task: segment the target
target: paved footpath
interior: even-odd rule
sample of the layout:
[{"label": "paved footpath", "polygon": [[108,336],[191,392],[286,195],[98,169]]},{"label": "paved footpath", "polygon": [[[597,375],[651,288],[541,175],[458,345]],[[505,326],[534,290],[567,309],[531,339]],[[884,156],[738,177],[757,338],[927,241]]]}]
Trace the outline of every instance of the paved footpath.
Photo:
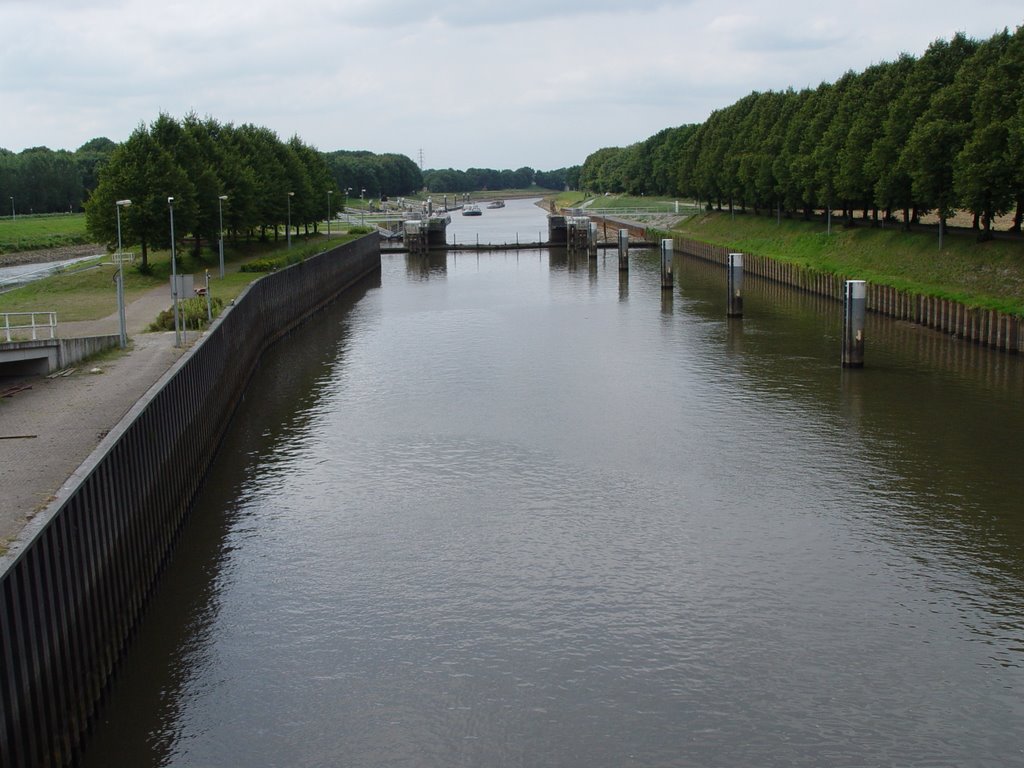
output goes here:
[{"label": "paved footpath", "polygon": [[[130,344],[127,353],[96,364],[80,364],[74,374],[55,378],[37,377],[23,380],[30,388],[0,399],[0,546],[16,537],[29,519],[43,509],[55,493],[142,395],[160,378],[187,349],[187,344],[176,349],[174,332],[144,332],[147,326],[171,303],[166,286],[152,290],[125,307]],[[117,313],[101,320],[58,324],[58,334],[64,338],[119,333]],[[0,379],[0,391],[11,382]],[[102,372],[90,372],[95,367]]]}]

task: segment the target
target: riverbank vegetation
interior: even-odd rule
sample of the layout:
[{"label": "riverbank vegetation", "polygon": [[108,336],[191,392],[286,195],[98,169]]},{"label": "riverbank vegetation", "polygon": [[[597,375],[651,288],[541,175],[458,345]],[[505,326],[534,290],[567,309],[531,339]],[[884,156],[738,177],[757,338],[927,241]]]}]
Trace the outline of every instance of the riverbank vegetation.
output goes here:
[{"label": "riverbank vegetation", "polygon": [[1019,234],[1024,216],[1024,98],[1020,83],[1024,75],[1024,26],[1011,33],[1005,30],[981,42],[959,35],[948,41],[936,40],[920,58],[908,55],[847,74],[835,82],[801,90],[755,92],[713,114],[702,124],[669,128],[626,148],[602,148],[585,159],[580,175],[580,186],[588,190],[691,197],[717,209],[743,210],[774,215],[812,217],[817,210],[836,209],[848,223],[857,216],[877,224],[900,219],[908,228],[931,210],[941,225],[958,210],[968,211],[982,239],[989,238],[998,216],[1013,214],[1006,227]]},{"label": "riverbank vegetation", "polygon": [[[176,254],[176,271],[180,274],[193,274],[195,288],[205,285],[205,274],[210,273],[211,296],[228,304],[264,272],[284,267],[359,237],[362,233],[334,231],[330,240],[321,235],[296,238],[291,250],[281,243],[253,241],[225,247],[225,278],[219,279],[219,257],[215,248],[203,250],[198,256],[190,250],[178,250]],[[114,280],[117,267],[102,259],[97,259],[0,294],[0,312],[55,311],[61,322],[102,319],[116,313],[116,296]],[[125,270],[125,294],[127,304],[156,288],[167,287],[170,305],[169,282],[171,270],[171,251],[167,249],[150,251],[149,269],[145,273],[131,267]],[[245,271],[246,264],[261,261],[274,265],[269,270]]]},{"label": "riverbank vegetation", "polygon": [[479,168],[470,168],[464,171],[452,169],[430,169],[423,172],[423,187],[430,192],[453,193],[481,193],[525,189],[537,189],[549,193],[554,190],[563,190],[567,187],[576,188],[579,182],[580,165],[549,171],[540,171],[526,166],[515,170],[506,169],[502,170]]},{"label": "riverbank vegetation", "polygon": [[[323,153],[294,136],[284,142],[268,128],[249,124],[237,126],[190,114],[180,121],[164,113],[150,124],[140,124],[122,145],[96,138],[73,153],[38,147],[16,154],[0,148],[0,198],[11,200],[11,225],[28,211],[35,213],[86,211],[85,230],[79,238],[113,247],[120,240],[125,247],[137,247],[141,256],[138,269],[148,271],[150,249],[168,248],[172,235],[180,242],[187,240],[196,254],[224,231],[232,242],[277,239],[291,227],[295,235],[317,233],[320,223],[352,204],[356,208],[428,191],[422,170],[409,158],[401,154],[340,150]],[[564,188],[568,169],[546,172],[524,167],[517,170],[427,171],[437,190],[455,192],[530,187],[541,189]],[[67,244],[68,240],[26,242],[16,232],[7,251]]]},{"label": "riverbank vegetation", "polygon": [[1002,237],[979,243],[971,230],[950,231],[944,239],[941,252],[934,232],[921,227],[910,232],[898,225],[865,226],[857,222],[843,226],[837,219],[830,227],[825,217],[782,219],[748,213],[696,209],[694,201],[678,198],[617,195],[592,196],[574,192],[564,192],[545,201],[545,208],[552,203],[560,210],[582,207],[586,210],[604,209],[613,217],[618,210],[673,211],[678,200],[680,215],[669,217],[666,226],[653,224],[652,237],[680,236],[770,258],[820,272],[841,275],[907,291],[960,301],[968,306],[993,309],[1024,316],[1024,245],[1018,238]]},{"label": "riverbank vegetation", "polygon": [[669,233],[768,257],[818,271],[846,276],[917,293],[955,300],[967,305],[1024,315],[1024,255],[1019,241],[998,239],[979,244],[973,234],[961,232],[947,236],[940,253],[934,235],[905,231],[899,227],[833,226],[830,233],[824,221],[784,220],[723,212],[705,212],[683,220]]}]

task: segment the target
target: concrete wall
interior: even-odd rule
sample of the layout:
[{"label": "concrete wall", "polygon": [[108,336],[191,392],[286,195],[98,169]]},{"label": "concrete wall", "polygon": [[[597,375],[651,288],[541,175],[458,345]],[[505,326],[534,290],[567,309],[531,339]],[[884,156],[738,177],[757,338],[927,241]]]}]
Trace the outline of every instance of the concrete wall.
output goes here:
[{"label": "concrete wall", "polygon": [[214,324],[208,333],[131,410],[60,490],[55,501],[29,525],[0,562],[0,764],[6,768],[65,765],[73,758],[175,539],[235,407],[263,350],[347,287],[380,269],[379,239],[374,234],[268,276],[253,284]]},{"label": "concrete wall", "polygon": [[66,368],[73,365],[90,356],[102,351],[119,346],[120,338],[118,334],[75,338],[62,338],[57,340],[59,344],[58,363],[58,369]]},{"label": "concrete wall", "polygon": [[118,346],[120,341],[119,334],[88,337],[51,339],[30,341],[16,341],[0,343],[0,371],[7,375],[44,375],[74,365],[83,359],[106,349]]},{"label": "concrete wall", "polygon": [[59,357],[59,343],[57,339],[35,340],[0,342],[0,375],[44,375],[57,369]]}]

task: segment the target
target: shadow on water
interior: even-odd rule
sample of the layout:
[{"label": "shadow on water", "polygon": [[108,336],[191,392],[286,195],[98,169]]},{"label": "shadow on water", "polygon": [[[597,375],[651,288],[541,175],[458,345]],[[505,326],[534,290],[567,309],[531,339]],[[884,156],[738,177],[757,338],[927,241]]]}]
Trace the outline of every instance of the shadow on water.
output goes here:
[{"label": "shadow on water", "polygon": [[[978,574],[986,574],[1001,591],[1007,587],[1003,574],[1019,584],[1024,575],[1024,479],[1018,447],[1024,428],[1024,359],[958,340],[920,326],[869,313],[866,329],[866,368],[851,370],[840,367],[842,303],[796,290],[758,277],[744,277],[744,318],[726,318],[726,270],[717,264],[685,256],[677,259],[675,296],[681,297],[689,320],[699,322],[709,337],[721,342],[720,368],[756,401],[811,414],[824,425],[844,430],[852,462],[864,463],[863,490],[867,508],[872,497],[910,496],[932,500],[932,504],[907,508],[896,519],[880,517],[876,522],[892,542],[908,547],[922,544],[921,538],[907,538],[909,524],[929,542],[921,556],[942,552],[944,556],[973,558]],[[649,270],[657,269],[656,254],[651,254]]]},{"label": "shadow on water", "polygon": [[265,352],[226,433],[200,495],[201,506],[195,506],[182,532],[179,545],[163,576],[132,646],[147,653],[129,651],[113,684],[117,692],[101,719],[120,723],[118,729],[96,727],[79,763],[80,767],[165,765],[178,745],[179,734],[173,730],[188,682],[203,678],[212,664],[215,623],[219,615],[221,586],[233,578],[231,554],[251,532],[239,515],[256,472],[272,472],[281,455],[280,446],[302,431],[310,418],[309,411],[319,402],[337,360],[344,356],[355,308],[363,298],[381,286],[379,274],[363,280]]}]

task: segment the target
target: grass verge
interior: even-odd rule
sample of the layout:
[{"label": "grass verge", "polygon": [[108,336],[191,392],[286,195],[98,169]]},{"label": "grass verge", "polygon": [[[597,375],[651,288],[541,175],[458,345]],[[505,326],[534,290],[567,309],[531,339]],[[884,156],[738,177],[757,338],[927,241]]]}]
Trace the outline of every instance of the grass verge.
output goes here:
[{"label": "grass verge", "polygon": [[[79,267],[28,284],[0,295],[0,312],[55,311],[62,322],[102,319],[116,312],[116,289],[114,281],[117,267],[98,258]],[[196,288],[204,284],[206,271],[210,273],[211,294],[226,304],[237,297],[248,285],[261,276],[260,272],[242,272],[243,265],[259,259],[280,260],[280,266],[299,261],[360,236],[356,234],[334,234],[331,241],[320,235],[293,241],[293,248],[289,251],[284,243],[243,243],[233,247],[225,242],[225,278],[219,280],[219,261],[216,249],[205,249],[198,258],[184,248],[177,251],[176,269],[179,274],[193,274]],[[157,287],[170,285],[171,255],[169,250],[149,252],[149,271],[143,274],[136,266],[125,267],[125,293],[127,304]]]},{"label": "grass verge", "polygon": [[813,269],[929,295],[955,300],[971,306],[1024,315],[1024,242],[1017,240],[994,240],[982,243],[969,233],[946,234],[941,252],[936,235],[925,232],[904,232],[896,226],[884,228],[861,225],[847,228],[834,224],[829,235],[822,223],[788,219],[777,223],[775,218],[713,212],[702,214],[682,222],[672,232],[676,234]]},{"label": "grass verge", "polygon": [[7,217],[0,219],[0,254],[59,247],[68,245],[87,244],[93,241],[86,231],[85,213],[68,213],[70,214],[24,215],[15,218]]}]

